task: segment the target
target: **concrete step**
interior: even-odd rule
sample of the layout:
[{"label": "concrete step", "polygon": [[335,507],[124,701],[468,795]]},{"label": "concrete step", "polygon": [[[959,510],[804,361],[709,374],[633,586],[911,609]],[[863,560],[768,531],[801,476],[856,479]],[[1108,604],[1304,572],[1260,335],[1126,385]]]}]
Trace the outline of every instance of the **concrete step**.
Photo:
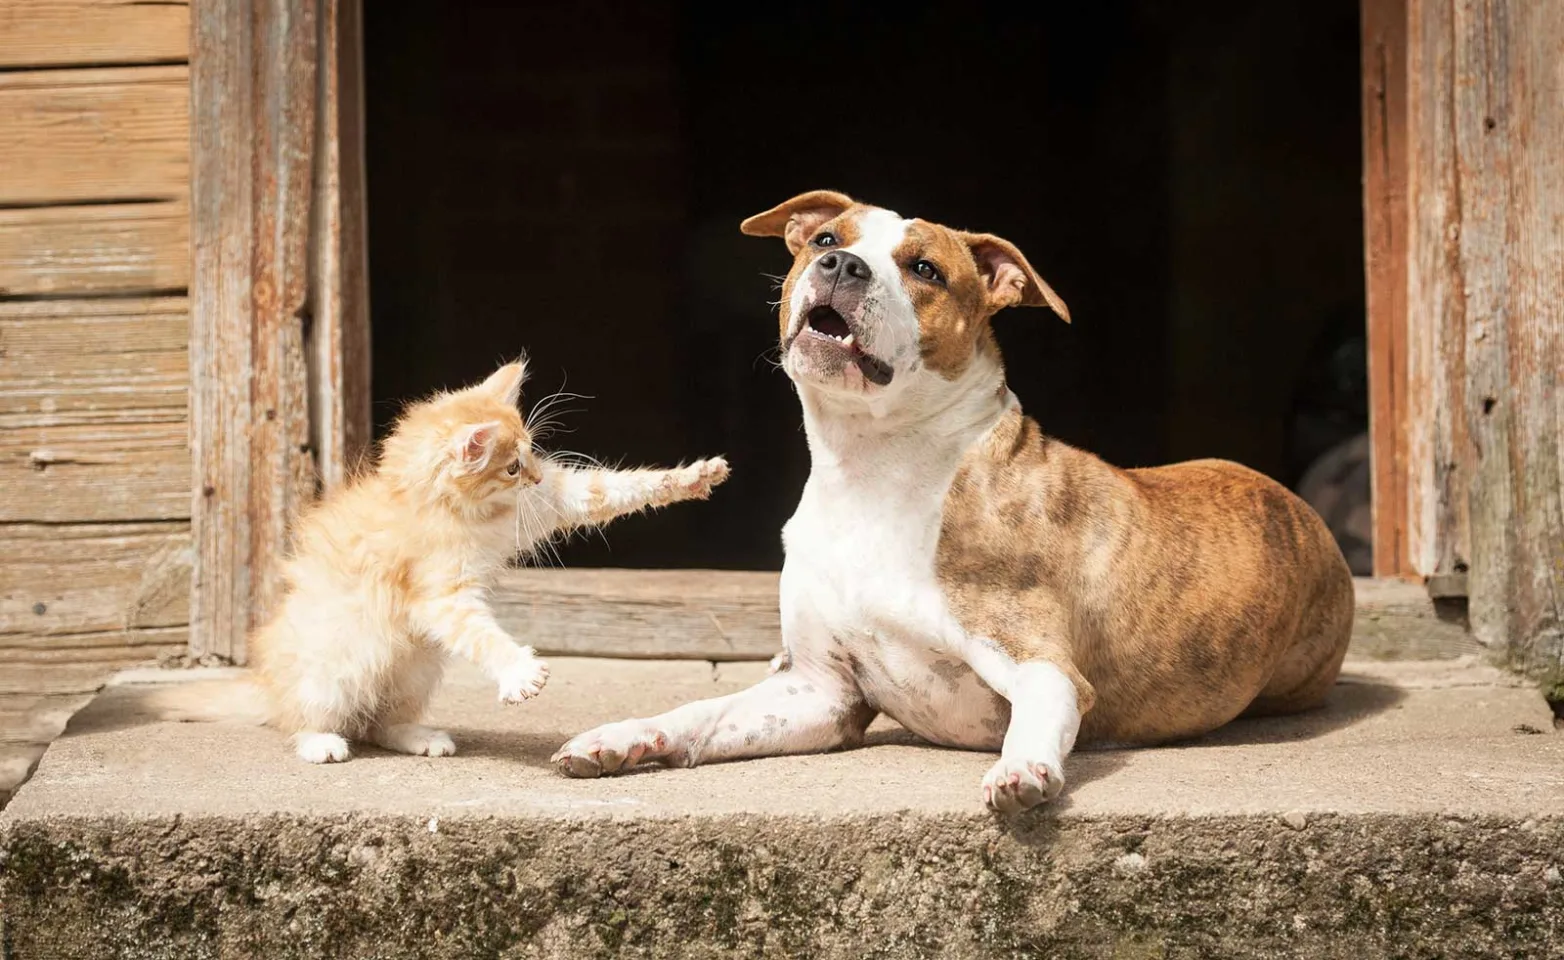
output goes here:
[{"label": "concrete step", "polygon": [[367,749],[349,763],[315,768],[295,760],[282,737],[265,729],[151,722],[140,682],[118,682],[77,715],[0,818],[0,940],[5,958],[64,957],[1135,957],[1560,957],[1564,946],[1564,741],[1538,692],[1473,660],[1350,664],[1327,709],[1299,718],[1239,722],[1199,742],[1159,749],[1076,754],[1060,803],[1008,821],[982,810],[978,783],[993,756],[925,747],[883,720],[861,750],[573,782],[554,773],[546,757],[569,736],[592,725],[738,689],[762,675],[762,665],[558,659],[546,696],[524,707],[501,707],[481,677],[456,670],[432,712],[458,741],[456,758],[409,758]]}]

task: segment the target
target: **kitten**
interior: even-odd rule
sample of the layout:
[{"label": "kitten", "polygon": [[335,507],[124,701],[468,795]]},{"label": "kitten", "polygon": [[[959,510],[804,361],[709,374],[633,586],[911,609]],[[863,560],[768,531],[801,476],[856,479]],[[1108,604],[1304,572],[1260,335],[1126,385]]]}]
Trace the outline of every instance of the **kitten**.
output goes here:
[{"label": "kitten", "polygon": [[486,600],[487,589],[509,558],[544,544],[559,531],[605,523],[621,515],[705,496],[729,474],[719,457],[672,470],[571,469],[538,455],[517,405],[526,367],[521,361],[503,367],[481,384],[410,405],[384,441],[375,468],[305,511],[295,528],[294,551],[282,570],[285,591],[280,611],[250,641],[251,677],[246,680],[171,687],[156,695],[165,717],[192,720],[241,719],[270,724],[292,734],[299,757],[314,764],[348,760],[351,740],[365,740],[398,752],[439,758],[456,752],[449,734],[418,723],[451,653],[480,665],[498,684],[500,701],[516,704],[540,693],[549,671],[530,647],[522,647],[496,622]]}]

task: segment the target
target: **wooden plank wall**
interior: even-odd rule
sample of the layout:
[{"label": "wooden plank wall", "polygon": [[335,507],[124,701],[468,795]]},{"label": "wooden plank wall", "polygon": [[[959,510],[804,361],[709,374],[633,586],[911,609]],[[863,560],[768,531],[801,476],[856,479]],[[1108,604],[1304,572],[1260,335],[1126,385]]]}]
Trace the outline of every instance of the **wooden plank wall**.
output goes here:
[{"label": "wooden plank wall", "polygon": [[11,0],[0,6],[0,113],[7,131],[0,139],[0,802],[25,774],[82,698],[124,665],[185,651],[190,567],[191,462],[188,448],[189,120],[189,8],[182,3],[131,4],[104,0]]},{"label": "wooden plank wall", "polygon": [[1409,205],[1411,212],[1408,296],[1408,489],[1410,561],[1425,576],[1465,575],[1473,634],[1487,646],[1508,650],[1515,665],[1564,683],[1564,463],[1560,443],[1564,418],[1564,179],[1564,3],[1523,0],[1409,0]]}]

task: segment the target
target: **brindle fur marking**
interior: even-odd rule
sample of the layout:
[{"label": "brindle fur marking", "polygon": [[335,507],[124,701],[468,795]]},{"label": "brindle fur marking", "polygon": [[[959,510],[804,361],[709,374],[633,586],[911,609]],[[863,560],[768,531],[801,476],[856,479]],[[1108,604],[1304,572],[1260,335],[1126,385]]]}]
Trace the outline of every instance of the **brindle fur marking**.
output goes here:
[{"label": "brindle fur marking", "polygon": [[1015,661],[1042,659],[1054,663],[1075,681],[1082,703],[1082,742],[1154,743],[1194,736],[1214,729],[1243,712],[1291,712],[1319,705],[1340,668],[1353,616],[1351,576],[1324,523],[1298,499],[1265,476],[1229,462],[1207,460],[1143,470],[1121,470],[1044,435],[1033,419],[1012,410],[964,461],[945,502],[936,569],[953,611],[968,632],[994,639]]}]

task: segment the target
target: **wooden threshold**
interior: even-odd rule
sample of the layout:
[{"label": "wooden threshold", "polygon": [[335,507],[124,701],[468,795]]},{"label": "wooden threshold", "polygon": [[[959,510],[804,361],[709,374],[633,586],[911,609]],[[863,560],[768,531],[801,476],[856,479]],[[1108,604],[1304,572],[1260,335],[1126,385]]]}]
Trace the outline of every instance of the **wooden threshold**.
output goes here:
[{"label": "wooden threshold", "polygon": [[[508,570],[492,593],[498,620],[518,638],[546,655],[725,661],[767,660],[781,650],[777,572],[597,569],[587,570]],[[1371,659],[1449,659],[1483,652],[1461,624],[1441,617],[1424,586],[1393,579],[1362,578],[1356,581],[1358,604],[1352,656]]]}]

